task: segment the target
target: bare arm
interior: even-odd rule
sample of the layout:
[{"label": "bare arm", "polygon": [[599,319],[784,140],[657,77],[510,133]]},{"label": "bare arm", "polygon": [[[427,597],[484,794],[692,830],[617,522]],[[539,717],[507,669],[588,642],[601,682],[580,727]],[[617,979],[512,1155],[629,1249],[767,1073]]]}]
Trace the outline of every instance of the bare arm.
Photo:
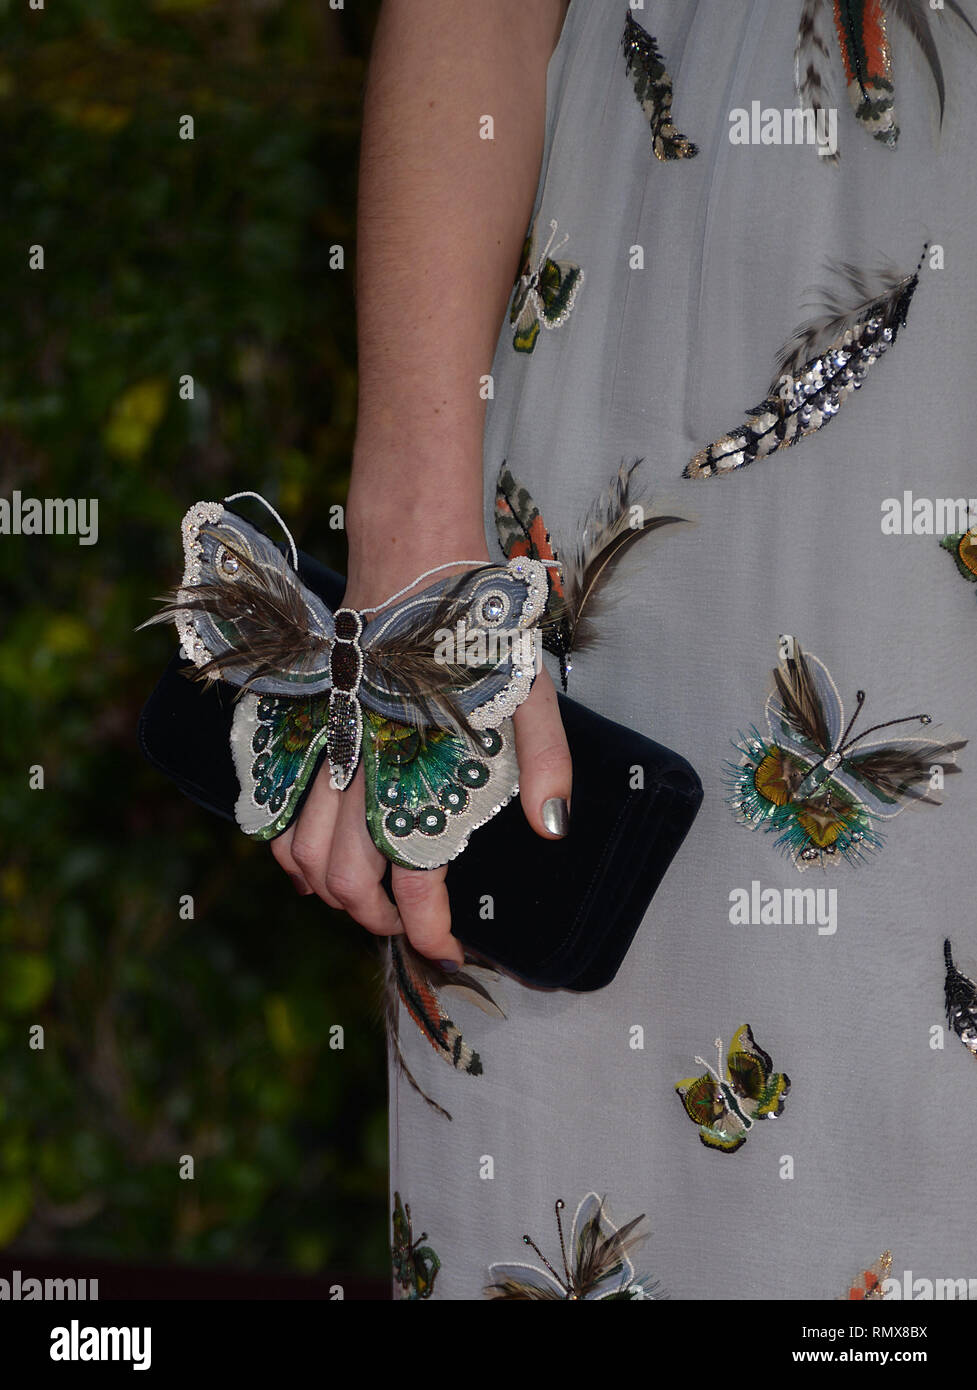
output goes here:
[{"label": "bare arm", "polygon": [[[359,188],[357,271],[359,414],[347,522],[357,590],[385,549],[398,561],[409,552],[401,583],[421,552],[430,564],[459,556],[458,544],[484,546],[482,510],[482,440],[485,408],[478,381],[490,368],[535,197],[543,144],[546,66],[563,20],[566,0],[386,0],[378,23],[366,92]],[[487,115],[494,121],[494,139],[481,139],[480,124]]]},{"label": "bare arm", "polygon": [[[366,89],[358,207],[357,298],[359,361],[358,425],[347,514],[349,565],[347,605],[374,605],[432,566],[452,560],[488,558],[484,529],[482,440],[485,411],[479,379],[489,372],[536,192],[544,136],[546,68],[566,12],[566,0],[385,0],[376,33]],[[344,794],[335,792],[322,770],[294,827],[272,843],[272,852],[301,892],[314,892],[379,935],[405,931],[418,950],[449,965],[461,963],[463,951],[452,935],[444,870],[393,870],[394,905],[380,885],[386,863],[371,842],[364,820],[362,769]],[[561,833],[559,806],[569,800],[571,769],[552,682],[542,671],[515,721],[522,802],[531,824],[544,837]],[[480,138],[481,123],[487,115],[494,121],[494,140]]]}]

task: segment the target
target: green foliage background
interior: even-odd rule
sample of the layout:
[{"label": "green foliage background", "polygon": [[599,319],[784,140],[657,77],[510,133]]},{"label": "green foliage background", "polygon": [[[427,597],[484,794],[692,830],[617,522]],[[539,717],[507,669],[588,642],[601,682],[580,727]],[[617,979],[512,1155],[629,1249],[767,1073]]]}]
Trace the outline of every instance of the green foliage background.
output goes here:
[{"label": "green foliage background", "polygon": [[[298,899],[265,850],[193,807],[142,762],[133,739],[139,707],[174,648],[173,629],[134,630],[181,572],[180,517],[191,502],[247,488],[264,492],[292,524],[299,544],[342,568],[342,537],[328,527],[329,505],[344,498],[355,411],[354,202],[362,82],[377,0],[202,0],[62,0],[32,12],[23,0],[0,0],[0,106],[4,199],[0,231],[0,496],[99,498],[99,543],[85,548],[73,536],[0,537],[0,726],[2,733],[0,916],[0,1246],[150,1259],[375,1272],[387,1266],[385,1075],[373,943],[317,900]],[[178,1180],[179,1155],[195,1156],[195,1181]],[[28,790],[29,765],[43,765],[45,790]],[[28,1029],[44,1025],[44,1051],[28,1049]],[[345,1027],[345,1050],[329,1049],[329,1027]],[[44,246],[44,270],[29,269],[29,247]],[[179,377],[195,379],[194,400],[179,399]],[[194,920],[179,918],[182,894],[194,895]],[[178,138],[182,116],[193,115],[194,139]],[[329,265],[333,246],[344,248],[345,269]]]}]

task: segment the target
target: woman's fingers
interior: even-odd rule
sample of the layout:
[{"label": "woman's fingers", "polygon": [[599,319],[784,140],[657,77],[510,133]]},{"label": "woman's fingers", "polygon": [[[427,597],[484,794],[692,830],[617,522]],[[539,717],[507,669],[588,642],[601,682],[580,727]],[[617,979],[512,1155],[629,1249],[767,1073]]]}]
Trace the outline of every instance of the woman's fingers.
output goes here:
[{"label": "woman's fingers", "polygon": [[529,696],[514,714],[515,743],[519,769],[520,796],[525,815],[535,831],[545,838],[560,838],[567,833],[572,781],[572,763],[559,709],[556,691],[548,672],[544,669],[537,675]]},{"label": "woman's fingers", "polygon": [[333,829],[324,884],[326,893],[366,929],[375,935],[392,935],[401,933],[405,927],[382,885],[387,862],[374,845],[365,821],[364,776],[362,766],[350,785],[339,797],[339,808]]},{"label": "woman's fingers", "polygon": [[271,851],[275,859],[290,877],[299,893],[316,893],[335,909],[341,905],[330,894],[326,885],[326,874],[333,832],[340,808],[340,793],[332,786],[328,764],[323,763],[313,782],[299,815],[284,833],[271,842]]},{"label": "woman's fingers", "polygon": [[392,888],[406,933],[412,945],[419,953],[451,970],[460,968],[464,960],[464,952],[458,940],[451,935],[451,918],[446,882],[447,866],[425,870],[414,870],[392,865]]}]

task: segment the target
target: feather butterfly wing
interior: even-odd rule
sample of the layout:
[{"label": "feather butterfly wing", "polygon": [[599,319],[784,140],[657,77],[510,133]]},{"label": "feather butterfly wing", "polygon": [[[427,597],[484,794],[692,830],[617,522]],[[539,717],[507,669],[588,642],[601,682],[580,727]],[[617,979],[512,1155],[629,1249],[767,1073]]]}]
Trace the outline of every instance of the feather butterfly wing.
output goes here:
[{"label": "feather butterfly wing", "polygon": [[197,666],[200,678],[221,679],[251,692],[284,695],[325,693],[331,689],[330,653],[335,633],[334,619],[327,605],[305,585],[270,539],[219,503],[198,503],[189,510],[182,523],[185,565],[182,583],[148,624],[174,621],[180,634],[183,654]]}]

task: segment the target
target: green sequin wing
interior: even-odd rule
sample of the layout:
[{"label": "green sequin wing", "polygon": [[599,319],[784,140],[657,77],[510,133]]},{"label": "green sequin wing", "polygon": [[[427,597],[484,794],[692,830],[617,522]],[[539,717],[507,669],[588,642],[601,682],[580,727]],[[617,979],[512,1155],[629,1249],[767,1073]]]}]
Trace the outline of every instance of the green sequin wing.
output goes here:
[{"label": "green sequin wing", "polygon": [[236,821],[244,832],[258,839],[272,839],[286,829],[325,752],[329,701],[329,694],[299,698],[249,694],[242,697],[235,705],[231,736],[231,749],[241,790],[235,808]]},{"label": "green sequin wing", "polygon": [[476,743],[445,729],[417,730],[364,709],[363,761],[366,779],[366,817],[374,843],[387,858],[407,868],[430,868],[445,864],[463,850],[472,831],[492,817],[517,791],[518,777],[511,723],[508,719],[496,729],[479,730]]}]

